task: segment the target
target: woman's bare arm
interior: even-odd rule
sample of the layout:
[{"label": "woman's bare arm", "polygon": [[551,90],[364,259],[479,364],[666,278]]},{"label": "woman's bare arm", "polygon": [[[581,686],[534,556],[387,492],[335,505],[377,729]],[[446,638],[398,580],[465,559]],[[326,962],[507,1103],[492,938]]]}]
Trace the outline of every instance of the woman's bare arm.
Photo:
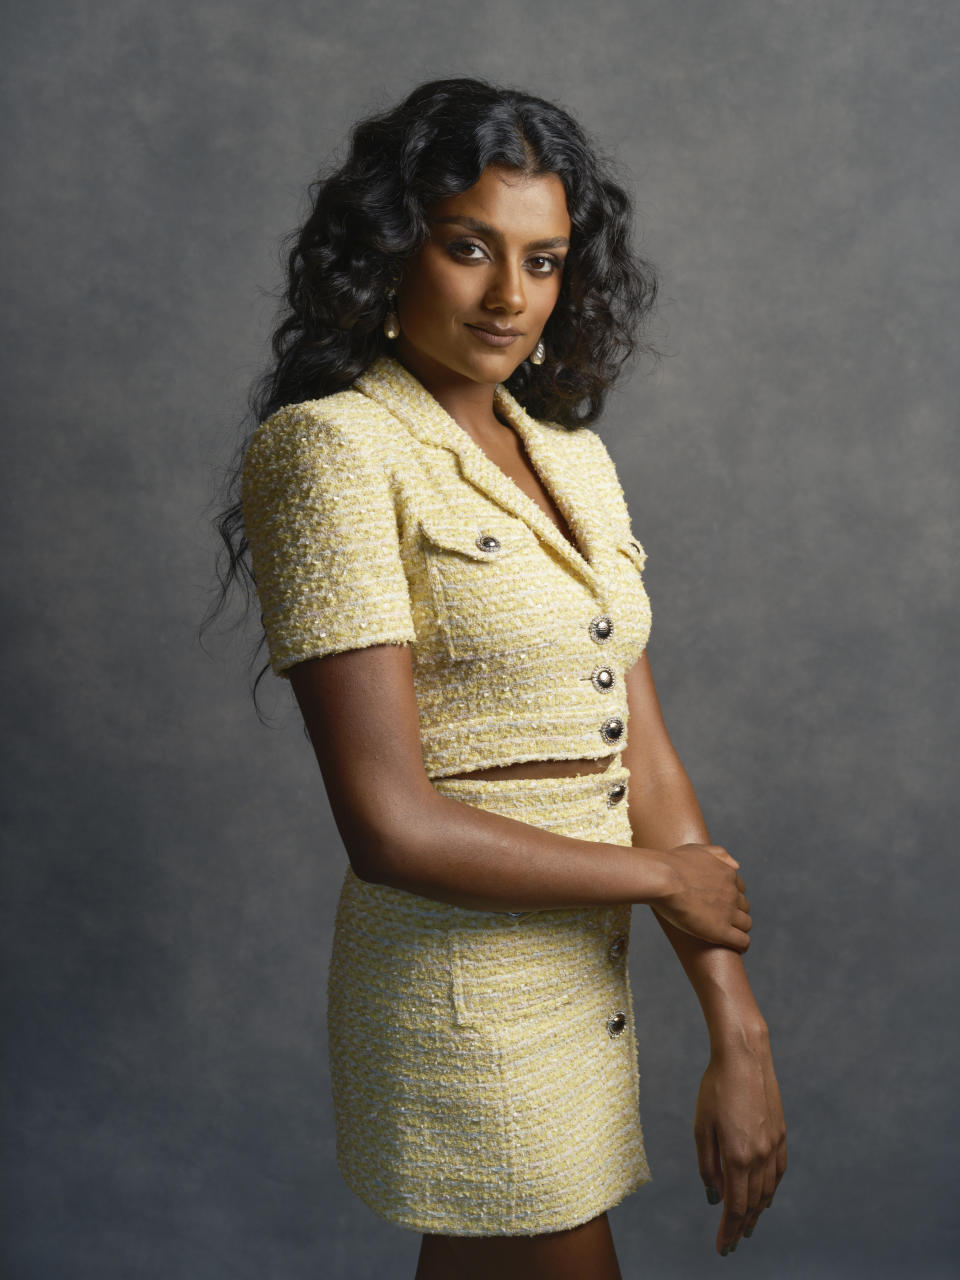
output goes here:
[{"label": "woman's bare arm", "polygon": [[[693,788],[666,729],[653,681],[648,657],[645,653],[625,679],[629,710],[629,740],[622,756],[631,774],[627,800],[634,841],[659,847],[710,843],[710,836]],[[658,915],[659,922],[673,945],[700,1002],[710,1035],[752,1040],[766,1035],[766,1026],[755,1001],[740,956],[726,948],[711,945],[678,930]]]},{"label": "woman's bare arm", "polygon": [[[724,1213],[717,1236],[717,1250],[729,1250],[745,1231],[752,1232],[761,1208],[768,1204],[786,1168],[786,1139],[781,1102],[771,1058],[767,1027],[752,992],[741,957],[737,952],[682,932],[661,915],[652,903],[659,922],[669,939],[700,1002],[710,1036],[711,1058],[698,1101],[695,1133],[701,1175],[706,1185],[724,1196]],[[646,654],[627,675],[630,739],[622,756],[631,773],[628,797],[630,819],[635,841],[657,845],[709,842],[709,833],[692,786],[665,727]]]},{"label": "woman's bare arm", "polygon": [[685,928],[739,950],[746,949],[751,921],[735,863],[721,848],[695,845],[684,849],[632,848],[565,837],[440,795],[424,773],[410,653],[405,645],[380,645],[305,661],[291,669],[292,684],[321,769],[331,808],[354,871],[362,878],[473,909],[516,911],[630,902],[657,904]]}]

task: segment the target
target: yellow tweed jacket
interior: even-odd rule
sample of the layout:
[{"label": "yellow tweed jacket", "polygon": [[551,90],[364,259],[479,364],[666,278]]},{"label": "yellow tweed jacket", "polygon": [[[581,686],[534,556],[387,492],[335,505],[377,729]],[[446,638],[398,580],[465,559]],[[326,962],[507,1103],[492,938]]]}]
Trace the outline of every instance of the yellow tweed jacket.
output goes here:
[{"label": "yellow tweed jacket", "polygon": [[652,618],[641,576],[646,553],[632,533],[630,517],[613,462],[599,436],[587,427],[570,429],[531,418],[502,385],[496,392],[496,409],[519,433],[529,460],[566,520],[578,547],[572,546],[542,509],[501,470],[400,363],[383,356],[342,393],[283,408],[258,427],[249,446],[243,476],[243,512],[273,670],[279,675],[303,659],[384,643],[410,644],[425,770],[431,778],[523,760],[597,758],[613,755],[625,745],[628,714],[623,677],[645,648]]}]

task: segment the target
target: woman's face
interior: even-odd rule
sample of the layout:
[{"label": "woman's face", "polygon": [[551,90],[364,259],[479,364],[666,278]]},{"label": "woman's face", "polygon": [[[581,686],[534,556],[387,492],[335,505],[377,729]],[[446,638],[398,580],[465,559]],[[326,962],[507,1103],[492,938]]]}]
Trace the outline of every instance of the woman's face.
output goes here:
[{"label": "woman's face", "polygon": [[472,188],[427,207],[428,240],[406,267],[397,291],[396,308],[401,331],[394,348],[398,357],[425,385],[451,381],[451,375],[477,383],[503,383],[533,350],[557,301],[571,230],[563,184],[555,173],[530,177],[516,170],[489,166]]}]

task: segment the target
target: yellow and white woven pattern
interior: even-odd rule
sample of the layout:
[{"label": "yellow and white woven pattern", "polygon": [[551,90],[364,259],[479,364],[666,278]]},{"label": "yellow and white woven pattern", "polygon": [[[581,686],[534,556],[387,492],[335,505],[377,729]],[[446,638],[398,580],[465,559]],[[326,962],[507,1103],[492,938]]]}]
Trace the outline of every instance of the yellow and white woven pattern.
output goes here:
[{"label": "yellow and white woven pattern", "polygon": [[425,770],[431,778],[523,760],[607,757],[627,740],[603,734],[609,720],[629,721],[622,677],[643,651],[650,629],[650,607],[641,576],[646,554],[632,532],[629,514],[613,463],[599,436],[588,428],[568,429],[533,419],[503,387],[496,388],[496,410],[517,431],[532,465],[563,515],[577,544],[573,547],[544,510],[495,464],[402,365],[384,356],[345,392],[280,410],[254,432],[244,470],[243,512],[273,669],[281,675],[306,658],[383,643],[410,644]]},{"label": "yellow and white woven pattern", "polygon": [[[425,1232],[459,1235],[524,1235],[566,1229],[599,1215],[649,1179],[638,1106],[637,1050],[627,960],[630,906],[540,911],[518,915],[469,910],[360,880],[348,868],[338,906],[328,989],[328,1021],[339,1167],[347,1183],[375,1212],[400,1225]],[[433,786],[445,796],[565,835],[623,845],[631,844],[626,797],[611,807],[610,793],[630,777],[618,754],[603,773],[544,779],[438,779]]]}]

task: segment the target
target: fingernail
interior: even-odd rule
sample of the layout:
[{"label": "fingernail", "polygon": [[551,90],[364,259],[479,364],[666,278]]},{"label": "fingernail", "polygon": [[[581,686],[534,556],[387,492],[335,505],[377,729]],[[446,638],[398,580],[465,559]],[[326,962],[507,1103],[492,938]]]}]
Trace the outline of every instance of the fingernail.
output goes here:
[{"label": "fingernail", "polygon": [[721,1250],[721,1256],[727,1256],[730,1251],[730,1247],[724,1246]]},{"label": "fingernail", "polygon": [[730,1253],[735,1252],[739,1242],[737,1239],[730,1247]]},{"label": "fingernail", "polygon": [[751,1227],[744,1230],[743,1235],[746,1238],[750,1238],[752,1235],[755,1228]]},{"label": "fingernail", "polygon": [[720,1195],[716,1188],[712,1186],[705,1187],[708,1204],[715,1205],[720,1202]]}]

